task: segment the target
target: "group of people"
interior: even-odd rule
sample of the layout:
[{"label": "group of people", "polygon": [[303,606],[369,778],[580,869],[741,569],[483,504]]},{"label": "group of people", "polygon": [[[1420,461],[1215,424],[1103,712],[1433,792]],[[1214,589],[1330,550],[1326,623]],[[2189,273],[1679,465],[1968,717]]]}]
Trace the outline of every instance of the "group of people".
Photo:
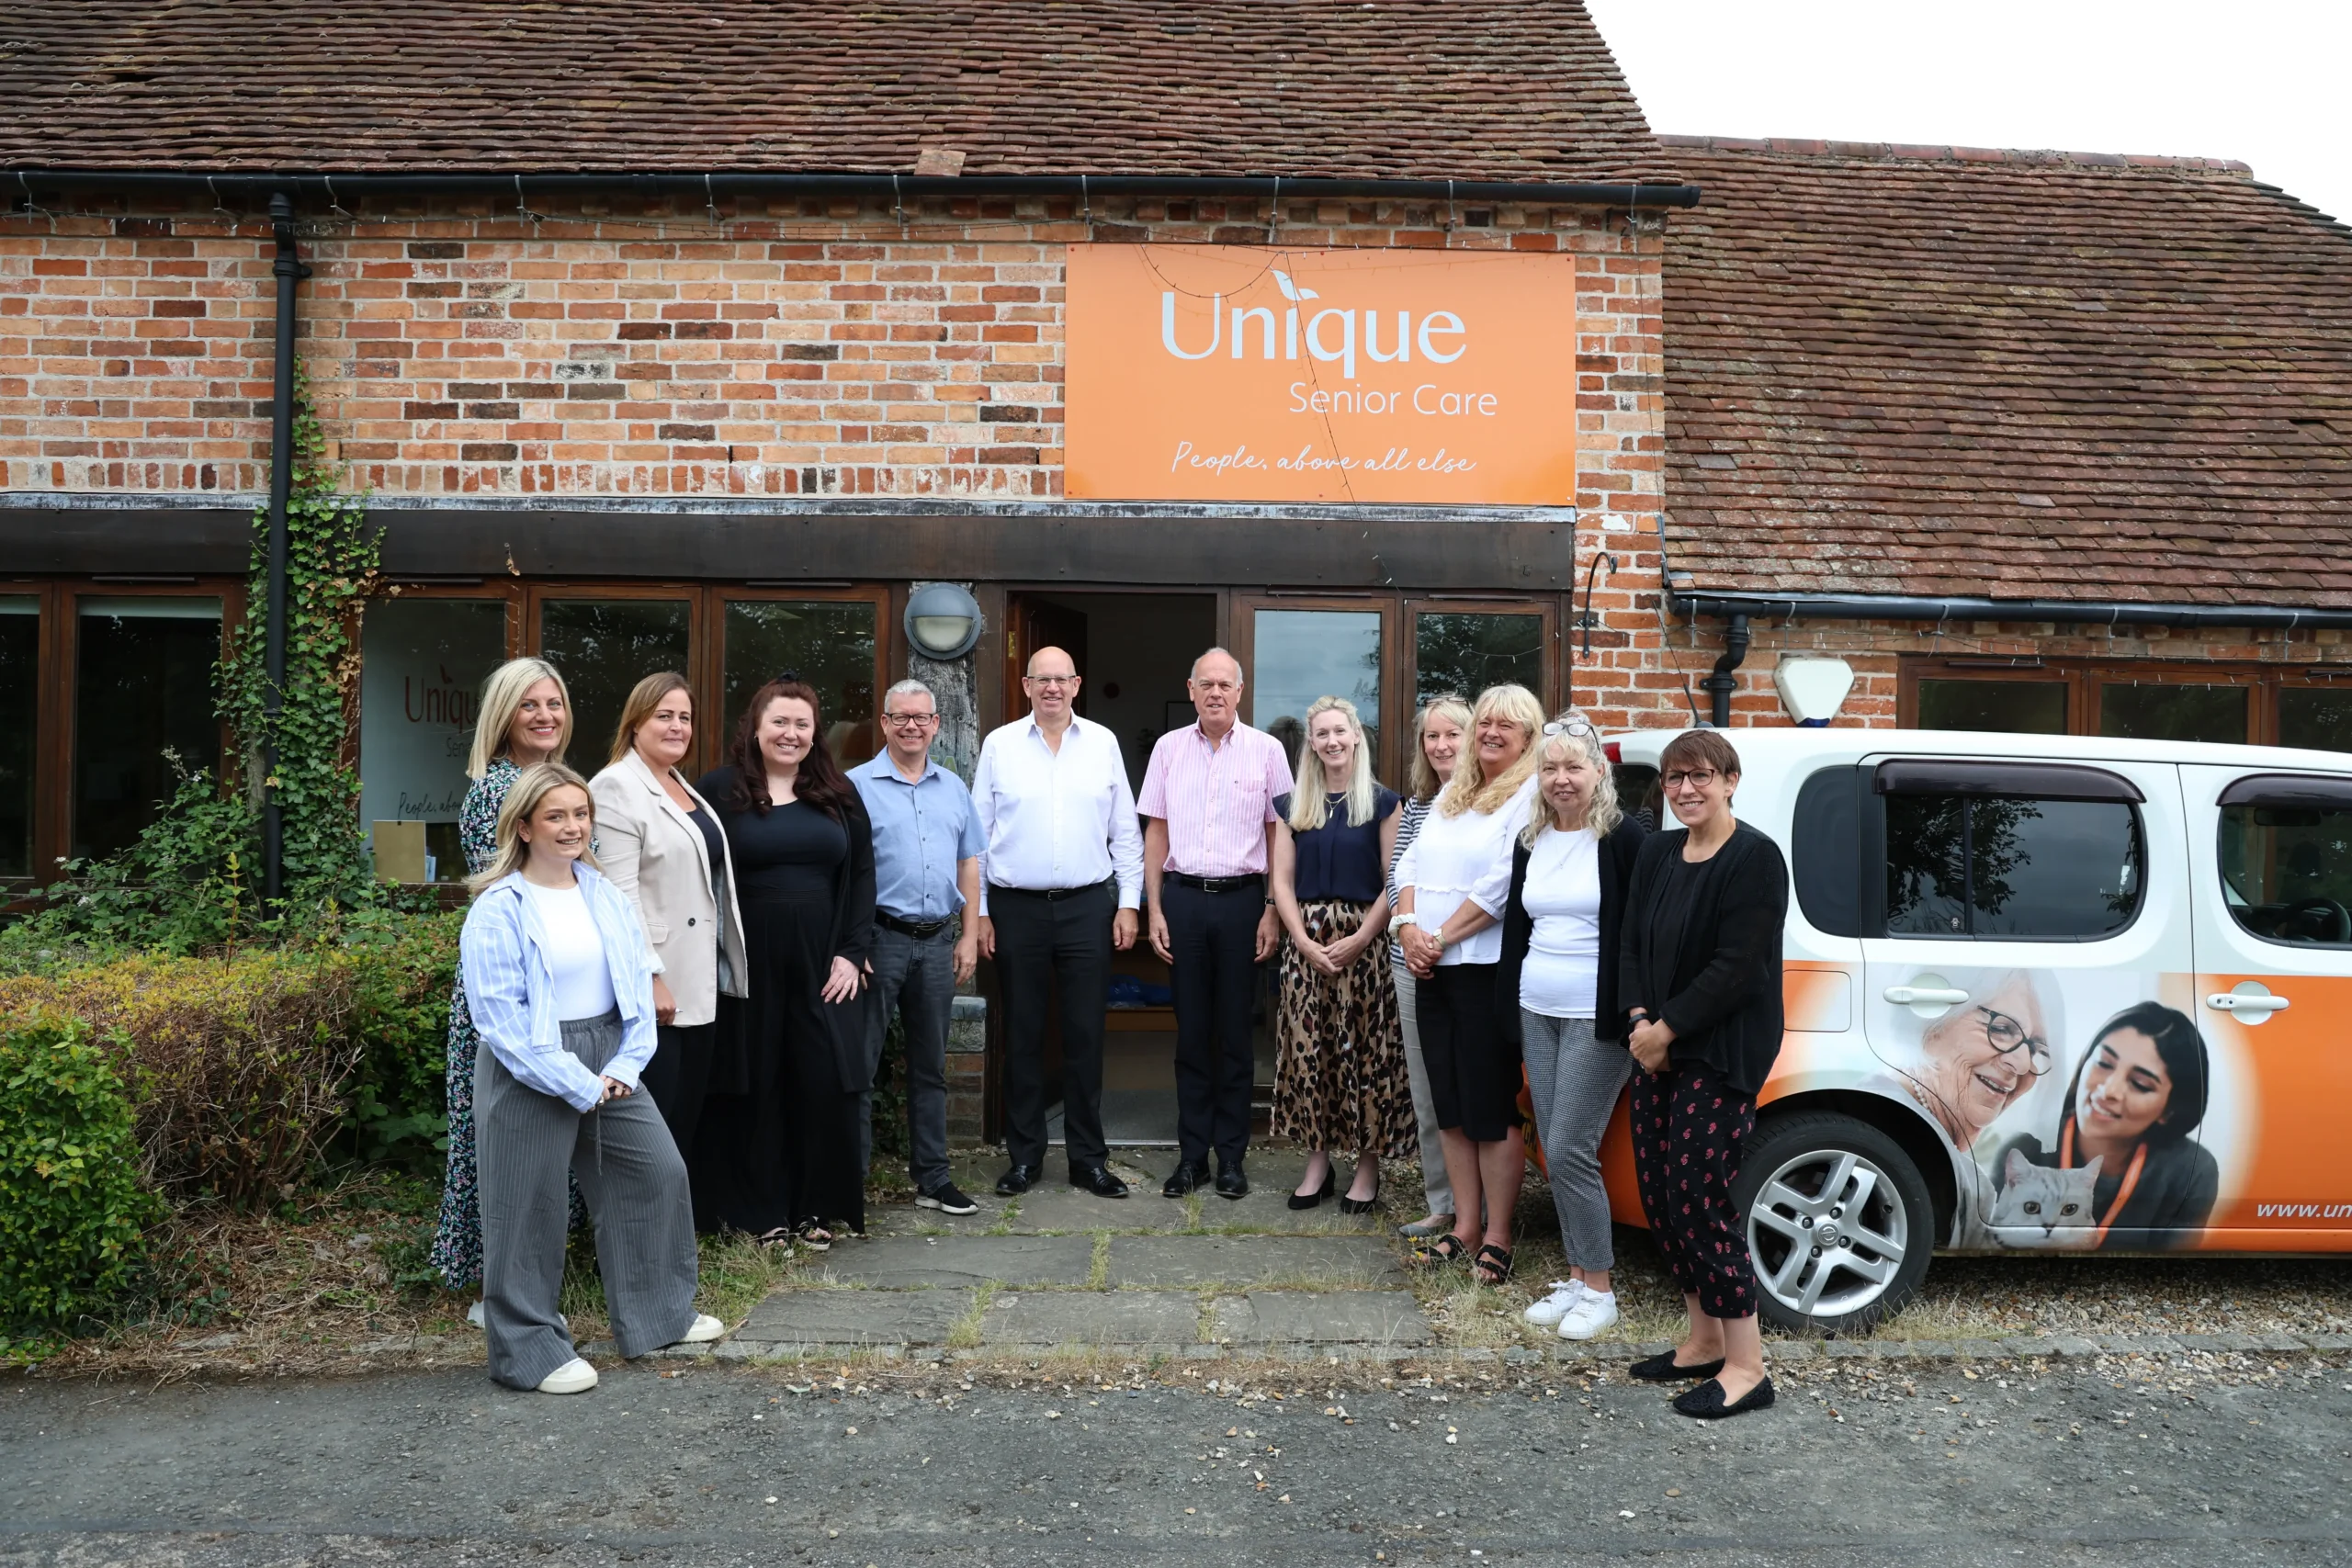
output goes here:
[{"label": "group of people", "polygon": [[[1535,695],[1512,684],[1422,707],[1406,794],[1378,784],[1360,714],[1339,696],[1311,705],[1295,768],[1276,739],[1240,721],[1243,671],[1222,649],[1203,653],[1187,681],[1196,721],[1161,737],[1136,793],[1115,735],[1076,712],[1081,677],[1066,651],[1040,648],[1022,677],[1028,714],[987,736],[970,787],[931,760],[936,698],[912,680],[884,694],[882,752],[846,773],[828,751],[819,694],[788,672],[753,694],[718,769],[687,782],[696,710],[683,675],[650,675],[630,694],[605,769],[588,781],[562,764],[571,714],[559,672],[529,658],[503,665],[485,686],[460,832],[474,886],[450,1027],[448,1174],[434,1260],[455,1288],[481,1281],[492,1375],[511,1386],[567,1393],[594,1383],[556,1308],[567,1229],[587,1210],[623,1354],[719,1332],[692,1310],[697,1228],[820,1250],[863,1226],[873,1090],[888,1013],[903,1022],[915,1201],[951,1215],[978,1209],[949,1177],[944,1049],[955,989],[990,957],[1002,1006],[1008,1197],[1045,1178],[1047,1036],[1057,1032],[1069,1184],[1103,1200],[1126,1199],[1102,1127],[1102,1046],[1114,954],[1144,941],[1170,968],[1180,1148],[1162,1194],[1247,1195],[1257,967],[1282,950],[1272,1132],[1311,1151],[1291,1206],[1374,1207],[1383,1161],[1419,1157],[1429,1213],[1406,1227],[1424,1268],[1464,1267],[1487,1285],[1513,1277],[1512,1213],[1526,1156],[1518,1106],[1522,1064],[1571,1269],[1527,1315],[1580,1339],[1617,1321],[1600,1139],[1629,1079],[1641,1199],[1689,1307],[1689,1335],[1634,1375],[1695,1383],[1675,1408],[1710,1417],[1768,1405],[1752,1267],[1729,1190],[1781,1038],[1780,935],[1789,881],[1778,847],[1731,815],[1739,760],[1719,732],[1693,731],[1668,744],[1660,769],[1675,829],[1649,834],[1620,807],[1600,737],[1577,715],[1548,722]],[[1352,1156],[1343,1196],[1333,1156]]]}]

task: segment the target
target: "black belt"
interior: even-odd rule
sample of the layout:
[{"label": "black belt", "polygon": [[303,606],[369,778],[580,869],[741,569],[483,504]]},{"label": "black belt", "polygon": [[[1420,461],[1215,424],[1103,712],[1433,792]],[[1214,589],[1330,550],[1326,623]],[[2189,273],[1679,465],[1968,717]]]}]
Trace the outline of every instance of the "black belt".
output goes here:
[{"label": "black belt", "polygon": [[1208,878],[1169,870],[1163,874],[1170,880],[1204,893],[1215,894],[1241,891],[1261,886],[1264,880],[1263,874],[1250,874],[1238,876]]},{"label": "black belt", "polygon": [[1008,896],[1038,899],[1053,902],[1095,893],[1109,886],[1111,878],[1102,882],[1070,887],[1042,889],[1016,887],[1005,885],[989,884],[989,892],[992,898]]},{"label": "black belt", "polygon": [[957,917],[952,916],[934,920],[918,921],[906,919],[888,912],[876,910],[876,921],[884,928],[918,940],[928,939],[936,935],[955,921]]}]

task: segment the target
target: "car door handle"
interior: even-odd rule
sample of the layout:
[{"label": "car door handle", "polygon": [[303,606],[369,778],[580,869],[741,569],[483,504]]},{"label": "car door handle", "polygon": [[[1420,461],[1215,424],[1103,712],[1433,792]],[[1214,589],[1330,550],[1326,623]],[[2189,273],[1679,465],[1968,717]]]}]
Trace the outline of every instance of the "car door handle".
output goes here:
[{"label": "car door handle", "polygon": [[1970,994],[1961,989],[1943,987],[1897,986],[1887,987],[1883,994],[1886,1001],[1900,1006],[1927,1005],[1954,1006],[1965,1001]]},{"label": "car door handle", "polygon": [[2291,1005],[2289,998],[2266,994],[2233,993],[2211,993],[2206,999],[2206,1005],[2211,1009],[2238,1016],[2264,1018],[2273,1013],[2286,1010]]}]

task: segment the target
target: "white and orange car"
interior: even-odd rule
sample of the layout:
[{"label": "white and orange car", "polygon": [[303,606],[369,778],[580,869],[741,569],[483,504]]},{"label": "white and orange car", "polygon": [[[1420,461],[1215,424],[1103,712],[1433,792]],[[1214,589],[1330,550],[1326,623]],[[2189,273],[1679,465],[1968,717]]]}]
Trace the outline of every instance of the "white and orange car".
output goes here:
[{"label": "white and orange car", "polygon": [[[1787,1033],[1745,1157],[1740,1190],[1768,1316],[1788,1326],[1866,1330],[1916,1293],[1934,1251],[2071,1250],[2310,1253],[2352,1251],[2352,754],[2267,748],[2058,736],[1838,728],[1732,730],[1744,766],[1734,811],[1783,846],[1793,880],[1784,950]],[[1666,731],[1621,735],[1609,744],[1627,808],[1651,804]],[[1618,1217],[1641,1224],[1621,1113],[1605,1150]]]}]

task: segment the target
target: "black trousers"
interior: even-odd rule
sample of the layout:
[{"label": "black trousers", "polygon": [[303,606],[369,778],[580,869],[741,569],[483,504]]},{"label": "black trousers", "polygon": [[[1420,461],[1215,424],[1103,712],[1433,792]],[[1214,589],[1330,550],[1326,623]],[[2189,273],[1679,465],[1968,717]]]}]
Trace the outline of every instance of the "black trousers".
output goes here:
[{"label": "black trousers", "polygon": [[1175,1064],[1181,1156],[1186,1163],[1204,1163],[1214,1148],[1223,1168],[1238,1168],[1247,1151],[1255,1064],[1252,1028],[1256,985],[1256,931],[1266,908],[1262,879],[1252,879],[1238,888],[1210,894],[1169,878],[1162,883],[1161,900],[1172,955],[1171,982],[1177,1026]]},{"label": "black trousers", "polygon": [[1103,1040],[1112,952],[1112,925],[1117,904],[1115,883],[1108,883],[1053,898],[1000,886],[989,888],[989,911],[995,931],[995,966],[1004,1011],[1006,1137],[1010,1159],[1017,1165],[1042,1166],[1046,1145],[1044,1047],[1050,997],[1058,983],[1063,1067],[1062,1100],[1067,1156],[1072,1167],[1102,1165],[1108,1157],[1101,1114]]},{"label": "black trousers", "polygon": [[713,1022],[695,1026],[656,1025],[657,1049],[641,1072],[642,1086],[651,1096],[682,1156],[692,1156],[710,1073],[717,1027]]}]

